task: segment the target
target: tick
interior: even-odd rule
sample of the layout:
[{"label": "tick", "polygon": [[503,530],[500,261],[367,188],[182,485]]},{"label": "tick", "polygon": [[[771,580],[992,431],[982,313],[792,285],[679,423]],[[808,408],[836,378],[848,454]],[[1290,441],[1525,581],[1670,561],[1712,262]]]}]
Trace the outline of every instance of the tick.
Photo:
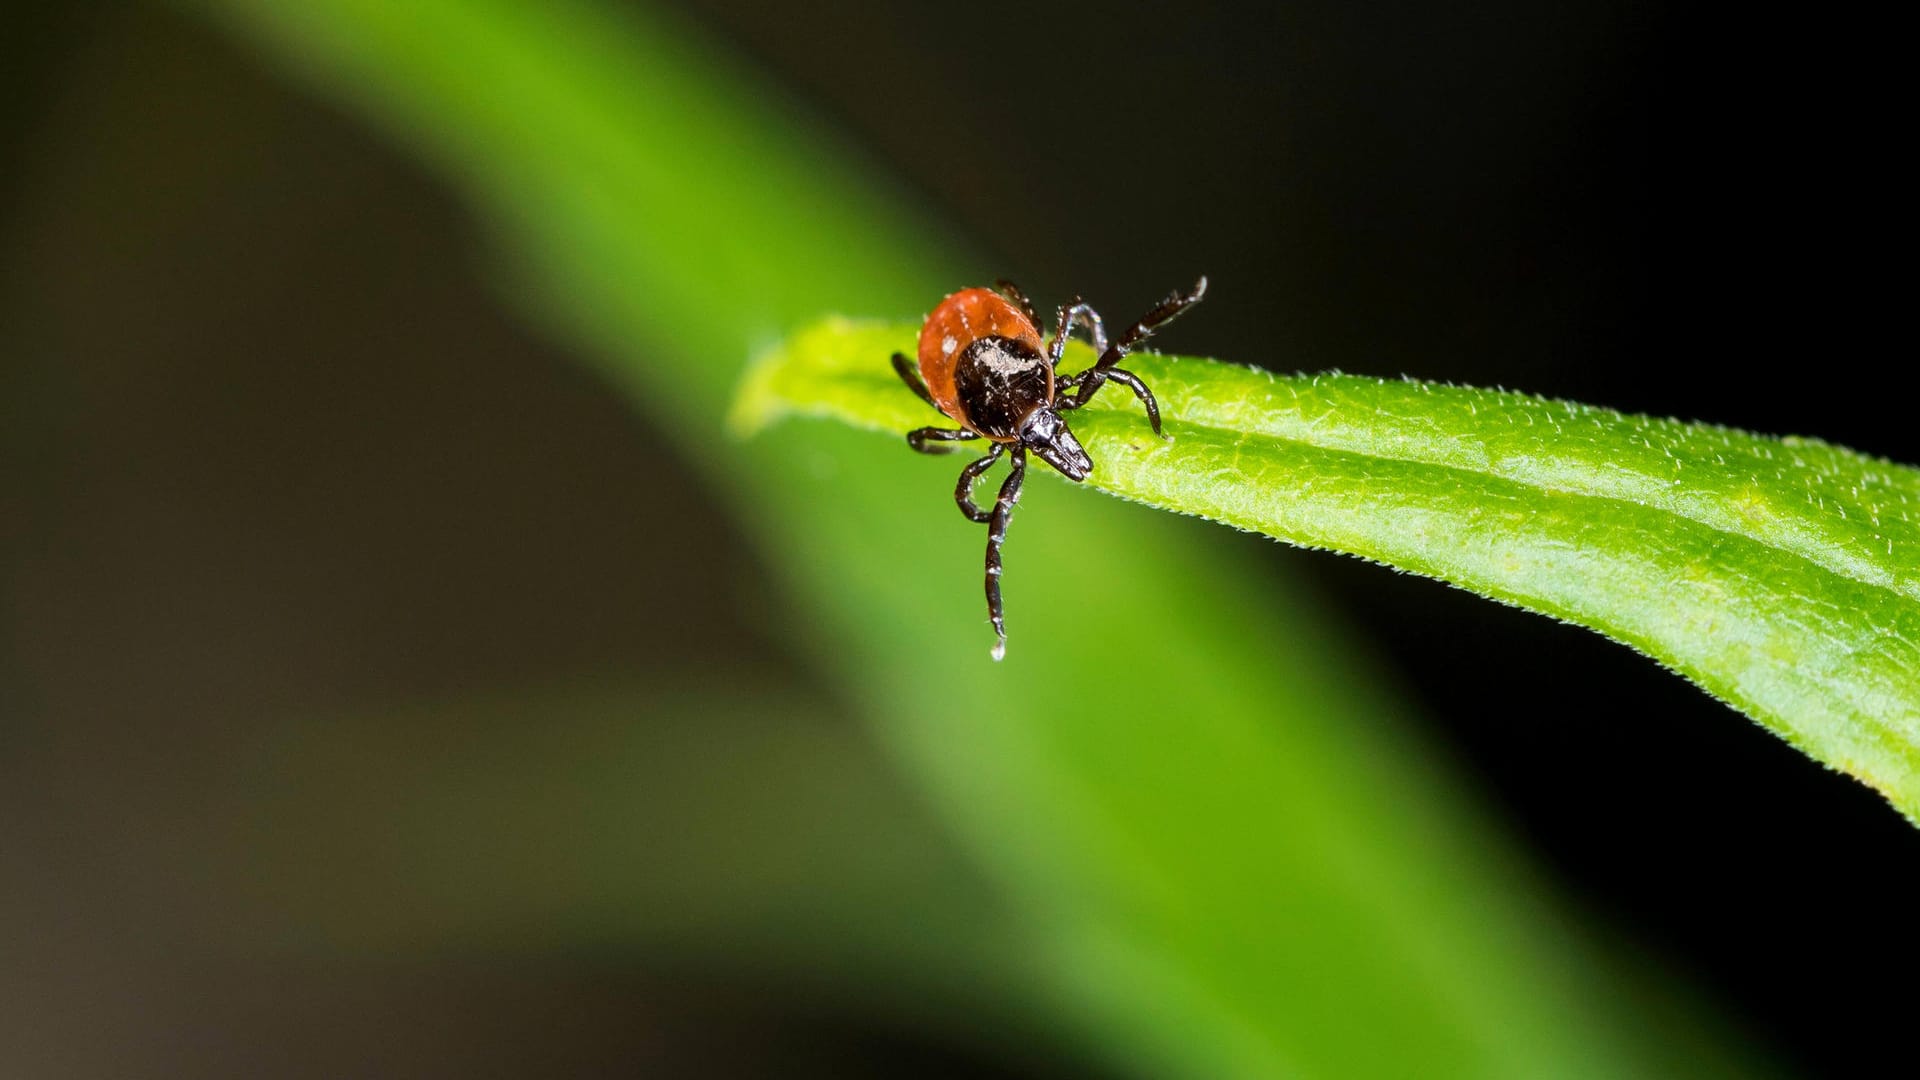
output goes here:
[{"label": "tick", "polygon": [[[1131,351],[1202,298],[1208,283],[1202,276],[1189,292],[1174,292],[1109,343],[1100,314],[1077,297],[1058,310],[1052,340],[1044,344],[1033,305],[1016,285],[1003,279],[993,288],[970,288],[949,295],[927,316],[919,336],[917,366],[900,352],[891,357],[897,374],[916,394],[960,428],[923,427],[908,433],[907,442],[922,453],[950,453],[954,443],[984,438],[992,444],[986,454],[961,470],[954,499],[967,519],[988,526],[984,583],[990,618],[998,639],[991,653],[996,661],[1004,657],[1006,640],[1000,584],[1003,566],[1000,552],[1013,509],[1021,494],[1028,451],[1074,482],[1084,481],[1094,466],[1062,415],[1085,405],[1109,380],[1127,386],[1141,401],[1155,434],[1162,436],[1159,408],[1151,390],[1134,374],[1117,366]],[[1057,371],[1065,345],[1074,326],[1082,327],[1098,356],[1093,366],[1076,375]],[[1005,453],[1012,461],[991,511],[982,510],[972,499],[973,486]]]}]

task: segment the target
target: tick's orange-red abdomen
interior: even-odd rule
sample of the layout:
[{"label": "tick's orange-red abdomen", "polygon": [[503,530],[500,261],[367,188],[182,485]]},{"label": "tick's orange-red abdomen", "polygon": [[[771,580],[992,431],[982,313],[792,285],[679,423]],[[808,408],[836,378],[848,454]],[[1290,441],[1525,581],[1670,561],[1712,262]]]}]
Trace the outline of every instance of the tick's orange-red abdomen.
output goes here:
[{"label": "tick's orange-red abdomen", "polygon": [[975,287],[948,295],[926,318],[918,342],[919,370],[938,408],[952,420],[972,430],[973,424],[959,399],[954,374],[960,356],[972,342],[982,337],[996,336],[1017,340],[1040,354],[1045,349],[1038,329],[1015,304],[991,289]]}]

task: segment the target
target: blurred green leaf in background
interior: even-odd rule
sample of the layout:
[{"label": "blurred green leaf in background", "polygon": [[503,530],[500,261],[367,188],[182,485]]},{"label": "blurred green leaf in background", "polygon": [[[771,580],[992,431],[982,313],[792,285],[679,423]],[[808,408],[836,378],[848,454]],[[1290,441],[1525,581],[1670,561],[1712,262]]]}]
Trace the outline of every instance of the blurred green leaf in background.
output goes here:
[{"label": "blurred green leaf in background", "polygon": [[[978,599],[979,534],[960,525],[945,497],[951,469],[853,432],[792,424],[746,444],[727,436],[723,415],[746,361],[822,311],[910,319],[955,287],[1001,274],[928,225],[803,118],[775,105],[759,83],[664,16],[567,3],[514,4],[490,0],[227,0],[203,8],[327,94],[349,102],[447,175],[500,243],[503,291],[616,383],[738,515],[787,593],[778,603],[795,648],[834,677],[992,886],[1011,929],[982,940],[977,978],[930,969],[969,955],[978,923],[944,914],[929,921],[918,889],[848,911],[848,920],[896,920],[876,941],[952,936],[871,971],[905,993],[968,1008],[958,986],[991,987],[999,1010],[1031,1013],[1101,1068],[1125,1075],[1631,1076],[1732,1070],[1744,1055],[1663,979],[1609,965],[1406,724],[1379,677],[1300,595],[1245,584],[1271,547],[1054,485],[1036,485],[1010,550],[1023,647],[997,668],[987,659]],[[780,712],[780,704],[692,688],[685,708]],[[562,823],[537,843],[559,849],[598,846]],[[634,565],[634,574],[674,574],[674,566]]]}]

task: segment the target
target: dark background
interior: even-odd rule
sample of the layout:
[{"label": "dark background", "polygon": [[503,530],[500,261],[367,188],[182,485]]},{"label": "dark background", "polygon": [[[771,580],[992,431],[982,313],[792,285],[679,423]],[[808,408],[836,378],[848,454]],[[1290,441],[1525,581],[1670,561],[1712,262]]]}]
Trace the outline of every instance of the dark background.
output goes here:
[{"label": "dark background", "polygon": [[[648,659],[635,677],[692,679],[719,654],[835,706],[734,596],[752,590],[752,557],[690,476],[659,464],[660,441],[565,356],[502,314],[464,215],[423,172],[340,113],[300,95],[205,25],[163,9],[83,4],[12,11],[0,48],[0,481],[5,654],[0,654],[0,919],[14,938],[4,996],[30,994],[50,1019],[10,1029],[44,1072],[84,1071],[86,1031],[174,1044],[156,1071],[235,1067],[548,1068],[882,1072],[942,1063],[961,1073],[1053,1074],[1063,1063],[935,1039],[777,983],[553,960],[452,980],[432,962],[381,976],[326,964],[295,978],[206,956],[225,918],[179,870],[223,805],[195,774],[262,713],[329,710],[548,680]],[[1290,370],[1334,369],[1495,385],[1775,433],[1807,433],[1906,462],[1920,460],[1907,389],[1906,307],[1885,269],[1908,233],[1892,25],[1775,21],[1718,8],[1612,3],[1182,5],[1176,8],[717,3],[686,10],[840,130],[1046,304],[1080,291],[1118,320],[1202,270],[1216,287],[1177,348]],[[1532,852],[1572,896],[1718,1002],[1751,1039],[1807,1072],[1842,1072],[1904,1047],[1906,1011],[1883,979],[1920,968],[1920,943],[1902,937],[1920,881],[1916,832],[1864,787],[1821,768],[1648,661],[1588,633],[1351,560],[1312,556],[1316,586],[1363,631]],[[679,523],[671,541],[595,494],[641,470]],[[633,576],[633,555],[669,542],[704,555],[675,576]],[[669,628],[646,618],[661,607],[697,613]]]}]

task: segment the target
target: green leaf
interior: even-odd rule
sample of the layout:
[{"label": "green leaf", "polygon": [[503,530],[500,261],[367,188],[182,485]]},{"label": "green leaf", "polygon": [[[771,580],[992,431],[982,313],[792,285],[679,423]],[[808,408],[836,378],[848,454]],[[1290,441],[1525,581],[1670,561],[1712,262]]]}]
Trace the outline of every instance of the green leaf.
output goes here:
[{"label": "green leaf", "polygon": [[[1127,362],[1156,390],[1171,441],[1157,440],[1125,388],[1110,389],[1073,420],[1097,467],[1087,484],[1111,494],[1233,525],[1300,545],[1341,551],[1454,583],[1473,592],[1594,629],[1647,654],[1752,717],[1806,753],[1873,786],[1913,821],[1920,813],[1920,471],[1805,438],[1773,438],[1524,395],[1406,380],[1330,375],[1284,377],[1212,361],[1139,354]],[[938,419],[898,382],[884,359],[895,349],[911,350],[916,327],[828,320],[804,331],[754,369],[735,406],[735,430],[750,431],[789,411],[826,416],[898,433]],[[1076,342],[1067,369],[1090,362],[1091,353]]]}]

